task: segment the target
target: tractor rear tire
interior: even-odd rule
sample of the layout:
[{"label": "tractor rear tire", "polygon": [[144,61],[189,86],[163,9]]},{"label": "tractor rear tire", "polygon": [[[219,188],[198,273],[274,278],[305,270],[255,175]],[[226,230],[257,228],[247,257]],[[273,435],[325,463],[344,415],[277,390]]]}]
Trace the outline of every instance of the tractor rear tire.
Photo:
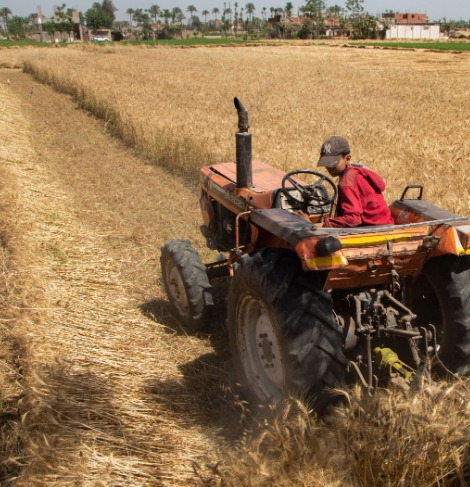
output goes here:
[{"label": "tractor rear tire", "polygon": [[278,402],[290,395],[306,394],[315,410],[320,411],[340,396],[332,389],[345,387],[344,376],[348,361],[342,353],[342,330],[334,319],[331,296],[321,290],[320,276],[316,273],[303,271],[298,256],[289,250],[265,249],[254,254],[243,256],[235,271],[230,287],[228,301],[228,327],[231,350],[236,372],[246,398],[253,407]]},{"label": "tractor rear tire", "polygon": [[167,242],[161,249],[161,258],[160,258],[163,281],[169,300],[179,322],[186,327],[192,330],[198,330],[206,325],[210,309],[213,305],[213,300],[211,292],[211,287],[204,264],[202,263],[197,250],[192,247],[189,240],[182,239]]},{"label": "tractor rear tire", "polygon": [[[413,291],[413,297],[418,303],[417,314],[420,325],[433,324],[437,330],[437,341],[440,346],[439,357],[450,370],[460,375],[470,373],[470,256],[445,255],[431,259],[424,267]],[[418,314],[421,310],[421,316]]]}]

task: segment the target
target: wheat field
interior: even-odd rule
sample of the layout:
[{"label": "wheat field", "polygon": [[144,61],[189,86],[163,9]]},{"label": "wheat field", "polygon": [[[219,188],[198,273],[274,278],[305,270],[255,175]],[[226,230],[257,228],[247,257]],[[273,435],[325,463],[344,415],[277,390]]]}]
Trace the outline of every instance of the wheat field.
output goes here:
[{"label": "wheat field", "polygon": [[353,160],[360,161],[382,174],[388,185],[386,196],[389,201],[399,197],[406,184],[425,184],[425,196],[457,214],[470,213],[470,200],[466,193],[470,147],[468,139],[470,100],[470,59],[468,55],[317,46],[181,49],[145,48],[132,49],[112,47],[104,49],[88,48],[40,50],[26,62],[26,70],[38,79],[74,96],[80,104],[104,119],[109,127],[132,146],[136,146],[155,163],[189,174],[195,179],[200,165],[234,159],[233,135],[236,130],[236,114],[232,104],[234,95],[242,100],[249,112],[253,136],[254,156],[283,169],[315,167],[322,140],[333,134],[343,135],[351,143]]},{"label": "wheat field", "polygon": [[[158,273],[158,247],[169,238],[189,236],[203,254],[203,239],[197,235],[198,167],[211,163],[233,159],[237,119],[232,97],[238,96],[249,110],[255,156],[282,169],[315,168],[322,140],[335,133],[349,138],[353,156],[381,174],[387,182],[386,200],[398,199],[406,184],[425,184],[424,198],[459,214],[470,214],[467,179],[469,170],[470,55],[306,45],[289,46],[221,47],[183,49],[106,46],[70,46],[66,48],[26,49],[8,53],[8,67],[22,66],[36,81],[14,76],[15,94],[1,86],[0,132],[6,138],[0,154],[3,276],[1,291],[3,316],[17,325],[11,329],[24,353],[25,370],[14,379],[25,389],[19,443],[13,432],[1,442],[11,485],[47,485],[264,486],[466,486],[470,468],[469,445],[470,418],[468,384],[462,381],[427,389],[411,399],[396,389],[365,398],[359,389],[351,391],[349,405],[329,417],[317,418],[298,400],[274,408],[267,423],[251,417],[240,398],[220,389],[230,366],[225,333],[215,326],[196,338],[177,328],[169,315]],[[22,149],[12,158],[9,143]],[[72,97],[60,96],[38,81]],[[142,312],[137,309],[148,302],[155,304]],[[85,110],[104,121],[100,125]]]}]

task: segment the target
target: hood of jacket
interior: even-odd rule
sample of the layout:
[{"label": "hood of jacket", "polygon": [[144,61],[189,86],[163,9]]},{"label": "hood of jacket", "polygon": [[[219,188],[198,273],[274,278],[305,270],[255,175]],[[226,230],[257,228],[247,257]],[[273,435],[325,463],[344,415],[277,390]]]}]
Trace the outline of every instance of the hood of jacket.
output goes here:
[{"label": "hood of jacket", "polygon": [[383,192],[386,186],[384,180],[376,173],[365,166],[361,164],[350,164],[347,168],[345,172],[341,178],[340,185],[349,186],[348,182],[353,182],[357,173],[361,174],[368,182],[375,191],[379,193]]}]

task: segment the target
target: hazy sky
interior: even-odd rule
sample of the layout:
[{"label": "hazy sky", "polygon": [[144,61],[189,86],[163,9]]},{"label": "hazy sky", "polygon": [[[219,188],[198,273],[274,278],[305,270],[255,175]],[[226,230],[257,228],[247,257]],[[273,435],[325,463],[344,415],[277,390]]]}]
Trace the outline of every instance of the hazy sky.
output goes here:
[{"label": "hazy sky", "polygon": [[[460,0],[364,0],[365,10],[374,15],[389,9],[402,12],[426,13],[430,21],[435,21],[444,18],[457,20],[461,18],[466,21],[470,21],[470,1]],[[154,3],[163,8],[171,9],[176,6],[180,7],[188,18],[190,14],[185,12],[188,5],[195,5],[202,21],[201,12],[206,9],[211,12],[215,6],[222,11],[224,6],[224,0],[185,0],[159,0],[113,0],[115,5],[119,9],[116,15],[118,20],[129,19],[125,12],[129,8],[147,8]],[[0,0],[0,7],[8,7],[14,15],[26,16],[31,13],[36,12],[39,4],[45,16],[51,16],[55,5],[65,3],[69,7],[84,11],[91,7],[92,3],[98,0]],[[262,8],[283,7],[288,0],[251,0],[256,8],[255,15],[260,13]],[[344,6],[344,0],[326,0],[327,6],[337,5]],[[305,1],[291,0],[296,10],[300,6],[305,4]],[[249,0],[238,0],[239,8],[245,5]],[[234,0],[230,2],[233,11]],[[228,7],[229,1],[225,0]]]}]

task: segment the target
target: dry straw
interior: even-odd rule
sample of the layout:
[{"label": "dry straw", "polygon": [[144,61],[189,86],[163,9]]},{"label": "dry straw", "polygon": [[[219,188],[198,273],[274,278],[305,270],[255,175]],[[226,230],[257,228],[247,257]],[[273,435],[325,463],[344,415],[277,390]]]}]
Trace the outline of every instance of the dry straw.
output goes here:
[{"label": "dry straw", "polygon": [[236,451],[228,449],[226,460],[216,471],[200,468],[200,475],[206,482],[219,480],[226,486],[262,487],[281,486],[414,486],[418,485],[435,486],[467,485],[469,470],[469,423],[468,392],[466,383],[460,383],[444,390],[445,398],[430,387],[411,398],[399,390],[381,390],[373,397],[364,396],[358,387],[350,391],[348,406],[334,411],[327,417],[317,418],[297,399],[273,408],[273,418],[255,433],[246,437]]},{"label": "dry straw", "polygon": [[355,390],[350,405],[330,418],[317,419],[297,400],[275,411],[268,425],[254,423],[252,434],[240,434],[239,413],[232,411],[232,403],[243,408],[242,400],[224,397],[220,388],[230,376],[230,362],[222,319],[211,330],[211,335],[189,336],[172,321],[158,278],[157,252],[163,240],[189,235],[201,249],[203,240],[195,235],[199,222],[196,182],[199,165],[233,158],[236,117],[232,96],[239,96],[250,111],[255,155],[283,169],[314,167],[322,139],[334,133],[349,137],[355,161],[360,159],[388,179],[387,199],[398,198],[405,184],[424,182],[426,198],[462,215],[470,209],[466,189],[468,148],[469,60],[465,55],[342,49],[338,47],[280,47],[188,49],[86,48],[37,50],[27,59],[26,70],[73,98],[105,121],[106,127],[153,162],[185,177],[180,179],[157,167],[147,166],[117,141],[109,138],[92,118],[74,109],[67,99],[38,84],[30,97],[30,78],[17,75],[11,85],[29,97],[8,98],[2,126],[18,137],[15,147],[35,150],[2,158],[2,170],[13,178],[16,203],[3,223],[12,233],[15,220],[21,229],[13,248],[23,248],[23,254],[5,261],[10,311],[17,318],[26,349],[22,354],[21,445],[5,447],[10,456],[10,477],[18,473],[17,485],[291,485],[461,485],[468,472],[468,393],[464,384],[455,384],[447,402],[438,402],[431,393],[410,399],[400,394],[382,393],[369,400]]},{"label": "dry straw", "polygon": [[[176,215],[188,196],[183,184],[157,169],[145,165],[104,133],[84,112],[77,112],[66,98],[42,86],[34,86],[35,101],[30,95],[31,77],[9,72],[11,86],[0,87],[0,92],[5,108],[0,114],[2,137],[1,168],[5,183],[2,187],[2,225],[14,254],[6,255],[4,271],[5,288],[1,319],[12,317],[10,339],[24,346],[1,358],[2,396],[13,416],[9,419],[2,414],[2,481],[10,480],[15,485],[103,485],[122,482],[126,485],[191,485],[191,460],[202,461],[215,448],[211,433],[200,425],[213,422],[208,414],[209,384],[217,370],[207,358],[202,364],[190,362],[212,351],[208,338],[187,337],[171,318],[158,285],[155,253],[162,241],[178,231],[177,215],[172,228],[155,215],[155,208]],[[16,363],[15,384],[5,370]],[[141,229],[135,222],[148,219],[148,228]],[[145,315],[154,313],[159,323]],[[188,209],[185,216],[191,216],[196,210]],[[154,192],[160,183],[163,187],[160,193]],[[137,185],[145,181],[146,190]]]}]

